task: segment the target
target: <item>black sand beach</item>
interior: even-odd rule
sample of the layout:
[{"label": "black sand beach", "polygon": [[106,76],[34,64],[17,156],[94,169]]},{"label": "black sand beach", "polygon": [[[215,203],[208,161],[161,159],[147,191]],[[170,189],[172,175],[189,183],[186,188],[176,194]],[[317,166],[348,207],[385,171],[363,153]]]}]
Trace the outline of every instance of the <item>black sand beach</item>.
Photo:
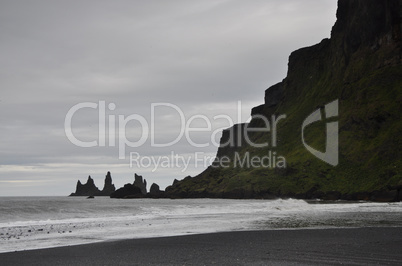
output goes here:
[{"label": "black sand beach", "polygon": [[372,264],[383,265],[402,265],[402,226],[393,228],[361,228],[339,229],[316,229],[233,232],[144,239],[137,239],[106,242],[75,246],[16,252],[0,254],[1,265],[209,265],[213,264],[220,265],[306,265],[341,264],[368,265]]}]

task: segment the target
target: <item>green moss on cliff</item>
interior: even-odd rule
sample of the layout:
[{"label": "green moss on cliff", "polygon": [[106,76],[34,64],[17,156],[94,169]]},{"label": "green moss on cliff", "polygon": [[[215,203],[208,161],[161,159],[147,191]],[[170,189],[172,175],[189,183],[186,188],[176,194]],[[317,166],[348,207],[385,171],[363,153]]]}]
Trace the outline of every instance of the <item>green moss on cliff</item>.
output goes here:
[{"label": "green moss on cliff", "polygon": [[[269,118],[285,114],[287,119],[279,121],[277,130],[278,142],[276,147],[272,147],[271,139],[272,133],[254,133],[249,136],[256,143],[268,142],[270,146],[263,148],[256,148],[249,144],[234,148],[220,147],[218,157],[226,156],[233,159],[236,151],[243,159],[247,153],[251,156],[263,157],[275,152],[277,156],[285,156],[287,165],[285,169],[274,167],[249,167],[209,168],[198,176],[193,178],[188,178],[168,188],[168,194],[192,197],[249,197],[292,196],[307,198],[312,197],[337,197],[366,194],[378,191],[390,191],[402,188],[401,163],[402,131],[401,114],[402,93],[401,36],[393,34],[393,40],[389,37],[399,24],[390,19],[387,25],[382,25],[376,33],[361,31],[360,44],[356,46],[355,40],[350,40],[349,28],[344,21],[338,21],[333,30],[331,40],[326,39],[319,44],[293,52],[289,59],[289,68],[288,75],[279,86],[275,84],[275,89],[281,89],[281,99],[270,101],[270,105],[259,108],[259,112]],[[325,151],[326,122],[339,121],[339,165],[332,166],[318,159],[306,150],[301,139],[301,126],[305,118],[315,110],[334,100],[339,100],[339,116],[326,121],[319,122],[309,125],[305,130],[305,141],[316,150]],[[392,5],[396,1],[389,0],[388,7],[383,5],[380,1],[359,2],[369,14],[360,14],[354,9],[351,15],[370,20],[370,12],[375,12],[378,21],[378,6],[384,9],[382,16],[392,16]],[[260,120],[255,119],[249,124],[254,127],[265,126]],[[348,3],[341,1],[344,8],[348,8]],[[338,10],[338,17],[342,17],[342,10]],[[274,107],[271,102],[277,102]]]}]

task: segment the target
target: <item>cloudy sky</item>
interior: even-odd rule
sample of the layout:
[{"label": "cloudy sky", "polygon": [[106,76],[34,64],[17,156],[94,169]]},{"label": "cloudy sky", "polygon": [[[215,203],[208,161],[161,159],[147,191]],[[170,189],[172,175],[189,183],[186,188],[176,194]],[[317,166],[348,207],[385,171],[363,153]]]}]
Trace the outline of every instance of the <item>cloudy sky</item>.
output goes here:
[{"label": "cloudy sky", "polygon": [[[336,17],[336,0],[254,0],[250,1],[236,0],[102,1],[0,0],[0,196],[49,195],[67,195],[75,190],[77,179],[85,182],[89,174],[101,190],[106,171],[111,171],[116,188],[133,181],[134,172],[143,175],[149,185],[155,181],[163,188],[171,184],[173,180],[200,173],[207,166],[203,163],[216,154],[221,129],[249,119],[250,109],[263,103],[265,89],[286,77],[288,57],[293,50],[314,44],[329,36]],[[183,135],[181,129],[202,127],[204,132],[190,131]],[[74,140],[91,147],[80,147]]]}]

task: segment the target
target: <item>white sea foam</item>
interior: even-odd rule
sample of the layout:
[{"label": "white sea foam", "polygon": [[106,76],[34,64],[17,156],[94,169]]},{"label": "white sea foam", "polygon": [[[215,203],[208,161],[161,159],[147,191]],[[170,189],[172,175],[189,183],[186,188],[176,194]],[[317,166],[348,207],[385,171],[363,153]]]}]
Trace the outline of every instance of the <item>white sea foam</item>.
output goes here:
[{"label": "white sea foam", "polygon": [[0,252],[72,245],[108,240],[179,235],[241,230],[261,230],[283,228],[291,229],[298,228],[320,228],[353,226],[357,227],[386,225],[391,226],[402,226],[402,203],[369,203],[365,202],[347,203],[340,202],[329,204],[315,201],[309,202],[294,199],[282,200],[235,200],[213,199],[183,199],[179,200],[161,199],[142,199],[120,200],[101,197],[91,200],[79,197],[44,197],[42,198],[0,198]]}]

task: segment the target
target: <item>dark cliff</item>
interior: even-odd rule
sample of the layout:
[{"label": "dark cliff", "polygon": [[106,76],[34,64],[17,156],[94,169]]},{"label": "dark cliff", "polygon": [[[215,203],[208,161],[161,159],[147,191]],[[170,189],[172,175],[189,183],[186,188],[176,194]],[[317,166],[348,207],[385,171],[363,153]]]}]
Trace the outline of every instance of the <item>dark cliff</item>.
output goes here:
[{"label": "dark cliff", "polygon": [[[263,105],[253,108],[252,113],[253,118],[249,124],[237,125],[223,132],[215,163],[198,176],[177,182],[165,190],[172,197],[213,197],[246,198],[295,197],[301,198],[352,199],[387,201],[401,200],[402,196],[401,152],[402,140],[400,133],[402,129],[401,117],[402,91],[401,42],[401,0],[338,0],[337,20],[331,31],[331,39],[324,39],[318,44],[295,51],[289,57],[287,77],[281,82],[267,89]],[[338,145],[336,163],[330,164],[319,159],[307,150],[303,142],[323,153],[328,149],[326,131],[329,124],[335,122],[339,135],[335,138]],[[318,109],[317,115],[329,115],[328,103],[336,104],[336,114],[327,121],[318,121],[302,129],[303,121]],[[245,158],[266,158],[265,166],[249,167],[236,165],[236,158],[243,162]],[[268,132],[251,132],[246,136],[255,144],[246,143],[245,128],[266,128],[265,117],[271,124]],[[228,167],[219,166],[219,158],[229,157],[233,163]],[[268,143],[268,146],[260,148],[253,145]]]}]

